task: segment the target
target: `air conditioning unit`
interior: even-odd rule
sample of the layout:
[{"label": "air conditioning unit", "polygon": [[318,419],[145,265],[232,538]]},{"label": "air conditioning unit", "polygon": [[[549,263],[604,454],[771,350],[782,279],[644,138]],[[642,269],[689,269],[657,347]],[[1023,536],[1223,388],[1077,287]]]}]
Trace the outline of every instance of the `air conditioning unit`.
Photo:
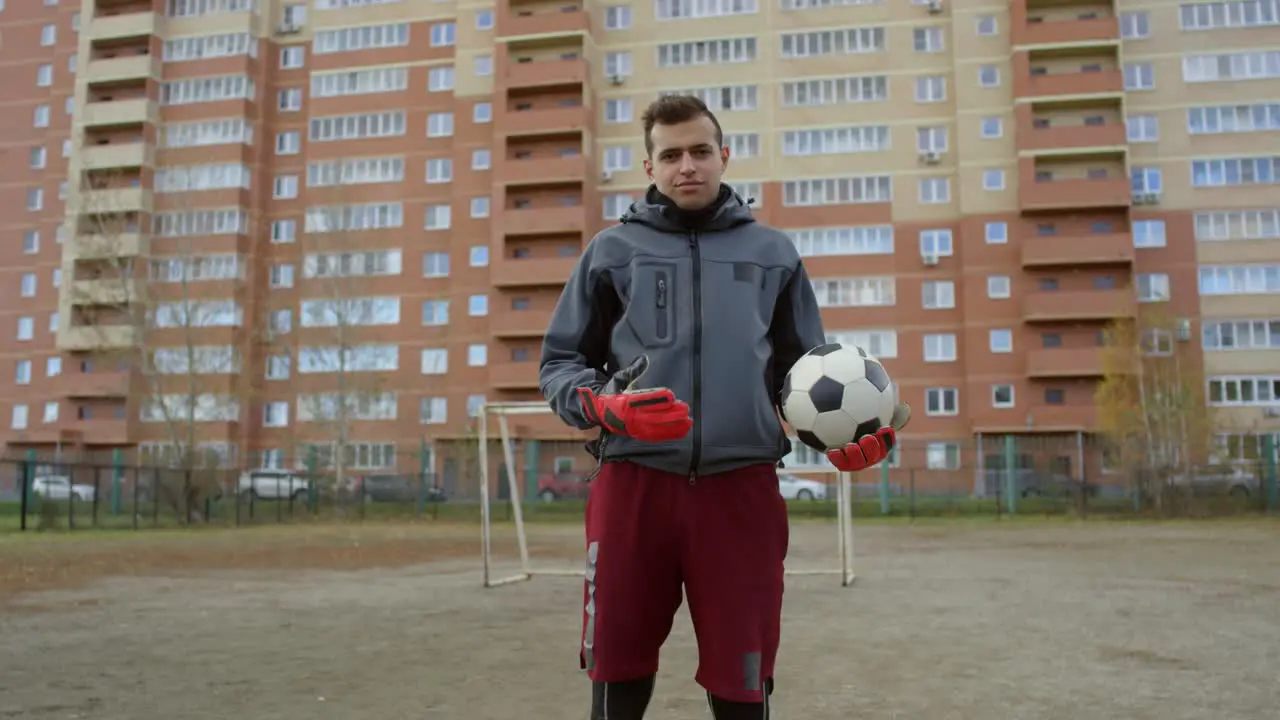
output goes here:
[{"label": "air conditioning unit", "polygon": [[608,79],[610,85],[617,86],[621,86],[625,80],[624,76],[618,75],[611,75]]},{"label": "air conditioning unit", "polygon": [[936,266],[939,262],[939,256],[931,253],[922,254],[922,261],[925,266]]},{"label": "air conditioning unit", "polygon": [[930,14],[938,14],[942,12],[944,8],[942,0],[927,0],[926,6]]},{"label": "air conditioning unit", "polygon": [[930,165],[935,165],[940,163],[942,158],[942,153],[935,151],[929,151],[920,153],[919,157],[920,161]]},{"label": "air conditioning unit", "polygon": [[301,26],[291,23],[282,23],[277,26],[276,31],[277,35],[287,35],[296,34],[301,31]]},{"label": "air conditioning unit", "polygon": [[1134,193],[1132,200],[1135,205],[1151,205],[1158,204],[1161,196],[1157,193],[1146,192],[1142,193]]},{"label": "air conditioning unit", "polygon": [[600,183],[609,183],[613,180],[613,175],[612,171],[605,170],[601,173],[600,178]]},{"label": "air conditioning unit", "polygon": [[1187,342],[1191,340],[1192,325],[1190,319],[1182,318],[1177,321],[1176,330],[1176,337],[1179,342]]}]

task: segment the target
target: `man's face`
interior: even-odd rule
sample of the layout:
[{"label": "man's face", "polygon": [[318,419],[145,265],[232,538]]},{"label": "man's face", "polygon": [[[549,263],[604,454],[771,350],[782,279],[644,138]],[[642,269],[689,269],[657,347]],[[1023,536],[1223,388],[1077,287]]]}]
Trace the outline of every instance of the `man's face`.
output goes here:
[{"label": "man's face", "polygon": [[683,210],[697,210],[707,207],[718,197],[722,175],[727,167],[730,151],[717,143],[715,126],[709,117],[701,116],[687,122],[671,125],[655,124],[650,135],[653,146],[652,156],[644,162],[646,172],[659,191],[671,199]]}]

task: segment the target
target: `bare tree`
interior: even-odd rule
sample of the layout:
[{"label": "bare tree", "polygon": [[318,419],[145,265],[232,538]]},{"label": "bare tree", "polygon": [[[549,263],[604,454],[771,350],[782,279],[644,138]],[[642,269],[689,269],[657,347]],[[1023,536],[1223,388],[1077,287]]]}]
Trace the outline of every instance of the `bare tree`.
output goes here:
[{"label": "bare tree", "polygon": [[1139,489],[1156,503],[1157,512],[1164,512],[1172,484],[1180,477],[1189,478],[1196,464],[1208,458],[1216,425],[1212,409],[1206,405],[1202,368],[1191,344],[1179,341],[1179,323],[1151,312],[1139,321],[1117,321],[1106,330],[1103,354],[1104,377],[1095,394],[1099,412],[1099,428],[1113,460],[1137,478]]},{"label": "bare tree", "polygon": [[[128,370],[144,387],[137,411],[144,423],[161,428],[164,439],[149,453],[139,453],[140,462],[164,466],[181,474],[181,490],[173,491],[166,482],[165,499],[183,522],[199,518],[199,499],[217,483],[217,471],[228,457],[219,443],[201,443],[200,428],[209,423],[237,421],[240,410],[238,386],[239,350],[229,327],[226,344],[209,344],[210,327],[235,325],[238,319],[234,298],[214,298],[196,289],[205,280],[240,280],[244,268],[235,254],[204,255],[193,252],[190,236],[228,231],[218,223],[243,223],[223,210],[192,210],[180,201],[155,215],[152,227],[144,227],[139,213],[111,205],[116,191],[132,181],[118,173],[85,173],[75,231],[75,257],[69,291],[77,326],[90,331],[96,340],[87,344],[96,357]],[[247,228],[231,227],[235,233]]]},{"label": "bare tree", "polygon": [[297,396],[297,422],[309,424],[297,434],[318,451],[318,465],[332,470],[337,488],[345,487],[348,470],[359,462],[378,459],[357,457],[360,442],[371,441],[376,448],[379,439],[356,437],[360,422],[395,419],[397,394],[387,381],[388,369],[395,367],[397,344],[378,340],[378,327],[399,324],[401,317],[400,297],[378,294],[379,277],[399,273],[399,258],[391,259],[386,251],[361,249],[367,245],[365,231],[394,225],[386,215],[397,209],[380,203],[346,203],[350,160],[326,163],[316,174],[333,173],[321,186],[334,185],[312,193],[326,204],[308,207],[306,222],[297,237],[302,261],[299,281],[304,293],[299,305],[298,339],[291,362],[298,373],[316,375],[317,383],[305,383]]}]

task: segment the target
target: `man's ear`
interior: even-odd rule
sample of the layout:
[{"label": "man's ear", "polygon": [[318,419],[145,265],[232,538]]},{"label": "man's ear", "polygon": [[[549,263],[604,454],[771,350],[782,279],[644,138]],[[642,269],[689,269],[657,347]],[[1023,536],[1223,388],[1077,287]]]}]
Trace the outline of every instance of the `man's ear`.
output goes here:
[{"label": "man's ear", "polygon": [[646,158],[643,162],[643,165],[647,176],[650,181],[653,181],[653,165],[650,159]]}]

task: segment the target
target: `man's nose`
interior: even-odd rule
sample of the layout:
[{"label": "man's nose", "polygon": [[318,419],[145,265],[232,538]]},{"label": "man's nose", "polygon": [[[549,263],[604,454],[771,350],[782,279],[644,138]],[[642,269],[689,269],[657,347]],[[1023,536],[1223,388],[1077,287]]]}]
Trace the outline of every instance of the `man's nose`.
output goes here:
[{"label": "man's nose", "polygon": [[681,174],[691,174],[696,171],[696,166],[690,154],[687,153],[682,155],[680,169]]}]

